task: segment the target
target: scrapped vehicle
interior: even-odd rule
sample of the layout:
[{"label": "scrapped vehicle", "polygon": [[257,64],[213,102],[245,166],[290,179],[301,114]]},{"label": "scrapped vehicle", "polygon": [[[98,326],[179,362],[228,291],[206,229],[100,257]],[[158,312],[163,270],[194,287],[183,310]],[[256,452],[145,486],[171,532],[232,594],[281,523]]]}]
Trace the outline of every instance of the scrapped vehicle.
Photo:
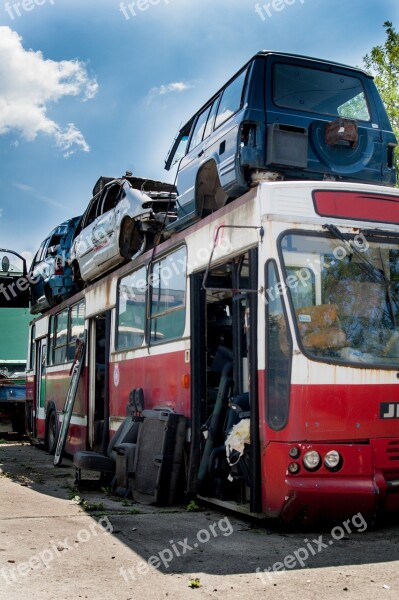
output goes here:
[{"label": "scrapped vehicle", "polygon": [[238,197],[261,180],[331,180],[394,186],[396,179],[393,158],[396,140],[381,98],[371,76],[359,69],[326,61],[281,53],[263,51],[256,55],[214,95],[207,102],[178,132],[165,164],[167,170],[179,161],[177,176],[177,219],[170,228],[180,229],[224,206],[228,200]]},{"label": "scrapped vehicle", "polygon": [[31,304],[30,313],[36,314],[50,308],[69,297],[78,291],[78,287],[72,276],[72,270],[68,262],[71,243],[77,227],[81,219],[81,215],[68,220],[56,227],[42,243],[32,262],[29,272],[29,280],[31,284]]},{"label": "scrapped vehicle", "polygon": [[10,378],[0,379],[0,433],[25,433],[25,414],[26,392],[26,385],[16,382]]},{"label": "scrapped vehicle", "polygon": [[175,187],[171,184],[126,175],[120,178],[100,177],[93,190],[93,196],[83,217],[70,251],[70,263],[73,270],[75,282],[92,280],[126,260],[131,260],[143,253],[161,232],[165,226],[170,224],[176,217],[174,210],[176,196]]}]

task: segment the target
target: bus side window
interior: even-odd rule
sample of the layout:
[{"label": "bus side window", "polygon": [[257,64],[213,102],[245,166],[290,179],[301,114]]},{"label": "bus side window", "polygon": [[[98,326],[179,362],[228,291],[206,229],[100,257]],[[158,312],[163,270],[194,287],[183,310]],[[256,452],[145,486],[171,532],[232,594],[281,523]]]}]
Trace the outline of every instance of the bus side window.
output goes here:
[{"label": "bus side window", "polygon": [[268,425],[275,430],[280,430],[285,426],[288,420],[292,347],[292,341],[286,315],[284,309],[281,295],[278,291],[280,286],[276,266],[274,261],[269,261],[266,266],[266,289],[273,292],[268,299],[266,306],[266,417]]},{"label": "bus side window", "polygon": [[55,318],[56,317],[52,316],[50,318],[49,327],[48,348],[47,353],[48,351],[47,360],[47,365],[51,365],[54,364],[54,332]]},{"label": "bus side window", "polygon": [[118,284],[118,311],[117,318],[116,349],[120,351],[141,346],[144,340],[146,311],[146,267],[140,269],[127,275],[120,280]]},{"label": "bus side window", "polygon": [[151,302],[150,331],[151,343],[161,342],[173,339],[178,339],[183,335],[185,324],[186,278],[186,247],[184,246],[176,251],[164,258],[154,263],[153,270],[150,281],[152,281],[150,294]]},{"label": "bus side window", "polygon": [[55,318],[55,322],[54,353],[54,363],[59,364],[65,362],[67,358],[67,344],[68,322],[68,309],[65,310],[57,314]]},{"label": "bus side window", "polygon": [[84,335],[85,302],[86,301],[82,301],[77,304],[73,305],[70,310],[70,317],[68,339],[68,360],[73,360],[75,355],[77,339],[82,340]]}]

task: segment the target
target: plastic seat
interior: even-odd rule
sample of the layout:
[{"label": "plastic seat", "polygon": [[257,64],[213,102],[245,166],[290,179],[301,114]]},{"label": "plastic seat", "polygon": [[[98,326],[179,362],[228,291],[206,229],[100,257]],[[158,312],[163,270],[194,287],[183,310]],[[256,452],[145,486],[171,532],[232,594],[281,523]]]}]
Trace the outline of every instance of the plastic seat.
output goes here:
[{"label": "plastic seat", "polygon": [[136,444],[138,433],[140,423],[129,416],[122,423],[109,442],[106,455],[97,452],[87,451],[79,451],[74,455],[73,460],[76,471],[75,479],[76,483],[81,482],[81,469],[100,472],[100,480],[104,479],[107,475],[111,475],[115,472],[116,464],[116,459],[118,454],[117,447],[121,444],[125,443]]}]

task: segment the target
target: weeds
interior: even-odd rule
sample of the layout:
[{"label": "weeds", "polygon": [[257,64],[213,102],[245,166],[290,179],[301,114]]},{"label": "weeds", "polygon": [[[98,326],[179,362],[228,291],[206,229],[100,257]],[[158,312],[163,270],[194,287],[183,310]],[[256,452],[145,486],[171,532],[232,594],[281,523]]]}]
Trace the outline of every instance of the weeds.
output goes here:
[{"label": "weeds", "polygon": [[76,495],[71,499],[75,502],[80,506],[81,506],[83,510],[87,512],[102,511],[104,510],[104,504],[102,503],[90,503],[86,500],[78,495]]},{"label": "weeds", "polygon": [[189,512],[198,512],[200,511],[200,507],[198,505],[195,500],[191,500],[187,506],[186,510]]}]

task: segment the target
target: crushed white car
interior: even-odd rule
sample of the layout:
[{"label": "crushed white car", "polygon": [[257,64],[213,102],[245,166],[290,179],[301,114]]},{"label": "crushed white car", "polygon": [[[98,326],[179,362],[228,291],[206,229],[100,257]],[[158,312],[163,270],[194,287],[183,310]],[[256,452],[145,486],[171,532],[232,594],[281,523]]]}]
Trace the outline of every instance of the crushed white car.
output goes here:
[{"label": "crushed white car", "polygon": [[126,260],[132,260],[148,249],[166,225],[172,222],[176,217],[174,209],[176,197],[175,187],[171,184],[135,177],[128,174],[118,179],[100,177],[93,190],[93,196],[82,218],[71,247],[70,259],[75,281],[86,282],[93,280]]}]

